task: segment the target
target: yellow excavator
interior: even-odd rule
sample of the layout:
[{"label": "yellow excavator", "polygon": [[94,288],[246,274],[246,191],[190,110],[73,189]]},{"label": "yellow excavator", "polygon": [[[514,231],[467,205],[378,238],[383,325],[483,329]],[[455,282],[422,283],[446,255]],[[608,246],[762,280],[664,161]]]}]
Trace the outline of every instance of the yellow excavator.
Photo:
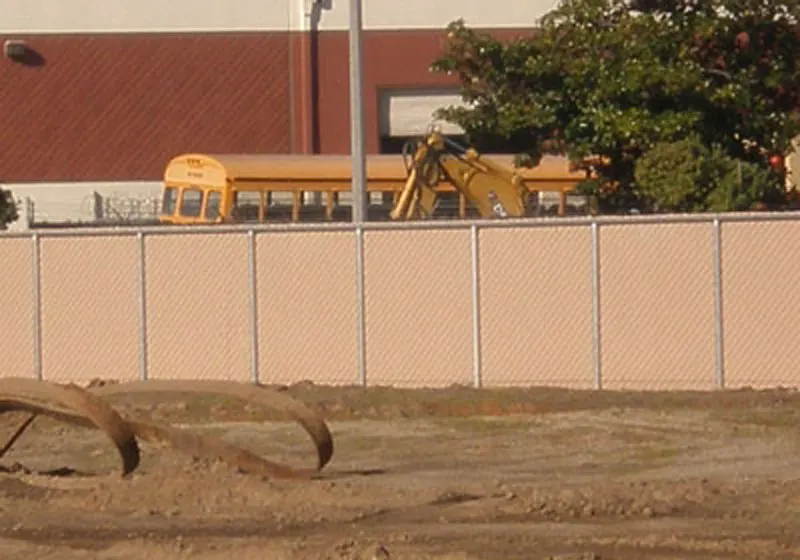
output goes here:
[{"label": "yellow excavator", "polygon": [[523,217],[528,213],[527,198],[529,192],[521,175],[508,168],[480,155],[475,149],[462,146],[434,130],[421,139],[406,142],[402,154],[408,176],[403,189],[390,213],[391,220],[425,219],[433,216],[439,199],[437,188],[443,179],[452,184],[484,218],[510,218]]}]

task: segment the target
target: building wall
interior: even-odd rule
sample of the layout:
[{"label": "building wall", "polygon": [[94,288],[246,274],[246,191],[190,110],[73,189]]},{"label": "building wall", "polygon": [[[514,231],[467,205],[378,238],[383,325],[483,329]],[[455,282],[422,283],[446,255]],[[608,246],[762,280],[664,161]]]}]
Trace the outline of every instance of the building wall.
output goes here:
[{"label": "building wall", "polygon": [[[0,141],[5,148],[0,154],[0,180],[5,182],[157,180],[168,160],[180,152],[320,152],[346,153],[349,149],[348,45],[346,32],[320,33],[312,55],[302,60],[304,37],[274,32],[263,34],[246,32],[234,34],[137,34],[21,36],[42,58],[41,66],[31,67],[0,58],[0,79],[13,86],[0,89]],[[364,97],[368,151],[378,151],[378,100],[380,88],[453,86],[452,80],[431,74],[426,70],[439,51],[440,32],[369,32],[364,39]]]},{"label": "building wall", "polygon": [[[0,0],[0,12],[4,13],[0,26],[0,33],[18,32],[43,33],[213,32],[232,31],[301,31],[310,28],[311,0],[236,0],[235,9],[231,9],[229,0],[135,0],[72,0],[68,3],[61,0]],[[482,0],[405,0],[401,2],[390,0],[364,0],[362,10],[363,28],[369,30],[441,29],[454,19],[463,18],[469,25],[490,28],[530,27],[534,20],[556,6],[556,0],[496,0],[489,2]],[[319,29],[325,31],[339,31],[348,29],[349,19],[348,0],[322,0],[316,4],[320,8]]]},{"label": "building wall", "polygon": [[8,227],[13,231],[21,231],[30,228],[29,218],[38,223],[84,223],[96,220],[122,221],[131,220],[152,220],[160,207],[161,181],[89,181],[87,182],[42,182],[20,183],[2,186],[11,189],[18,206],[19,219]]},{"label": "building wall", "polygon": [[[0,140],[5,148],[0,155],[0,180],[5,183],[158,180],[167,161],[179,152],[347,152],[349,146],[348,50],[347,45],[348,3],[340,0],[324,0],[315,11],[305,0],[240,0],[235,11],[219,0],[141,1],[78,0],[67,4],[58,0],[1,0],[0,38],[26,40],[35,54],[31,67],[0,58],[0,79],[13,86],[0,89]],[[375,152],[378,146],[378,88],[451,84],[447,79],[430,75],[426,68],[437,54],[443,27],[459,16],[480,27],[505,29],[531,23],[538,12],[515,0],[501,0],[489,9],[486,2],[443,0],[433,3],[411,0],[404,2],[364,2],[364,85],[368,151]],[[543,3],[540,14],[550,7]]]},{"label": "building wall", "polygon": [[[452,77],[431,73],[428,66],[442,53],[443,32],[439,31],[405,30],[401,31],[366,32],[364,38],[363,72],[364,76],[364,106],[366,149],[370,152],[377,152],[379,147],[380,129],[379,111],[380,105],[380,94],[382,90],[412,89],[417,91],[427,89],[438,91],[448,87],[456,91],[457,83]],[[348,34],[344,32],[330,32],[319,35],[319,82],[320,148],[322,152],[339,153],[349,153],[350,147],[349,132],[350,110],[349,104],[348,45]],[[526,32],[521,29],[493,29],[488,31],[499,38],[509,38]]]},{"label": "building wall", "polygon": [[41,66],[29,67],[0,58],[0,79],[9,86],[0,89],[0,145],[0,180],[7,182],[36,181],[80,181],[148,180],[158,179],[166,162],[180,151],[290,151],[289,45],[287,35],[244,33],[205,35],[89,35],[23,36],[43,59]]}]

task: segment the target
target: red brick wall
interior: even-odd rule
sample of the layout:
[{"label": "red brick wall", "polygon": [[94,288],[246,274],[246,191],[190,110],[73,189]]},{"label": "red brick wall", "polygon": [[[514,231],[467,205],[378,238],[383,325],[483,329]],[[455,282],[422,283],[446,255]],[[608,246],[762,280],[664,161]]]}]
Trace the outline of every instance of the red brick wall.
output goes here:
[{"label": "red brick wall", "polygon": [[[349,149],[349,95],[348,36],[346,32],[322,32],[314,45],[306,34],[271,33],[87,35],[22,37],[42,58],[42,65],[28,67],[0,57],[0,147],[0,182],[160,180],[167,160],[182,152],[298,152],[347,153]],[[378,151],[378,92],[380,87],[439,86],[453,81],[428,72],[429,63],[440,53],[443,32],[434,31],[364,32],[364,92],[367,151]],[[315,61],[316,77],[311,79],[309,60]],[[509,36],[517,32],[502,31],[499,36]]]},{"label": "red brick wall", "polygon": [[160,179],[167,160],[183,151],[203,151],[290,152],[289,39],[287,34],[247,34],[185,35],[151,35],[43,36],[26,38],[43,60],[41,66],[23,66],[0,57],[0,147],[0,182]]},{"label": "red brick wall", "polygon": [[[428,67],[442,52],[444,31],[384,31],[380,32],[365,32],[363,37],[364,45],[362,58],[364,83],[363,88],[366,150],[370,153],[378,152],[379,134],[379,89],[384,88],[396,88],[408,86],[433,88],[456,83],[451,77],[429,73]],[[319,82],[320,148],[323,153],[350,153],[349,124],[350,113],[349,101],[348,32],[328,32],[320,35],[319,62]],[[493,31],[495,37],[508,38],[523,33],[515,30]]]}]

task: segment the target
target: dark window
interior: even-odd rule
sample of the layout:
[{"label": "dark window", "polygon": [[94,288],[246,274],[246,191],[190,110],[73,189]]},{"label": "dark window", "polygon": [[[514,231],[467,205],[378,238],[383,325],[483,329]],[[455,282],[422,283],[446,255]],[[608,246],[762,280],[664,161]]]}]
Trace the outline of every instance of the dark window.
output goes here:
[{"label": "dark window", "polygon": [[162,203],[161,212],[164,215],[172,215],[175,210],[177,198],[177,189],[174,187],[167,187],[164,191],[162,199]]},{"label": "dark window", "polygon": [[261,203],[261,193],[258,191],[236,191],[234,195],[232,212],[234,221],[241,222],[246,222],[259,221],[259,214]]},{"label": "dark window", "polygon": [[201,214],[201,210],[203,194],[202,190],[194,188],[188,188],[183,191],[181,202],[181,208],[180,212],[182,217],[199,217]]},{"label": "dark window", "polygon": [[209,191],[207,194],[205,212],[204,218],[211,220],[218,218],[220,211],[220,205],[221,193],[218,191]]}]

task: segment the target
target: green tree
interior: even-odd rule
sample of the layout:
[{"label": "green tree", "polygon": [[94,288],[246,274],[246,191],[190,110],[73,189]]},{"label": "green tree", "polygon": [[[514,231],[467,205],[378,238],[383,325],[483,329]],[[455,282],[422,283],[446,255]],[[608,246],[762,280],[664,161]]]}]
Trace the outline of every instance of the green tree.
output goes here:
[{"label": "green tree", "polygon": [[682,140],[659,143],[649,150],[637,161],[634,172],[635,183],[645,210],[660,212],[688,212],[748,210],[762,206],[780,204],[783,192],[782,186],[775,180],[779,175],[772,169],[735,159],[724,153],[720,146],[706,147],[697,135]]},{"label": "green tree", "polygon": [[0,189],[0,229],[6,229],[9,224],[15,222],[19,217],[15,200],[12,193],[8,190]]},{"label": "green tree", "polygon": [[[771,156],[788,154],[791,139],[800,132],[800,67],[797,54],[800,50],[799,0],[566,0],[539,21],[537,34],[504,42],[454,21],[449,27],[443,55],[432,63],[432,71],[456,75],[467,107],[443,107],[438,116],[462,126],[471,142],[478,148],[501,145],[519,153],[522,165],[535,165],[544,153],[567,155],[580,166],[594,172],[596,178],[581,185],[583,191],[596,197],[603,212],[647,206],[635,180],[636,161],[658,144],[678,141],[691,137],[733,159],[767,170]],[[772,173],[771,180],[781,183],[781,173]]]}]

